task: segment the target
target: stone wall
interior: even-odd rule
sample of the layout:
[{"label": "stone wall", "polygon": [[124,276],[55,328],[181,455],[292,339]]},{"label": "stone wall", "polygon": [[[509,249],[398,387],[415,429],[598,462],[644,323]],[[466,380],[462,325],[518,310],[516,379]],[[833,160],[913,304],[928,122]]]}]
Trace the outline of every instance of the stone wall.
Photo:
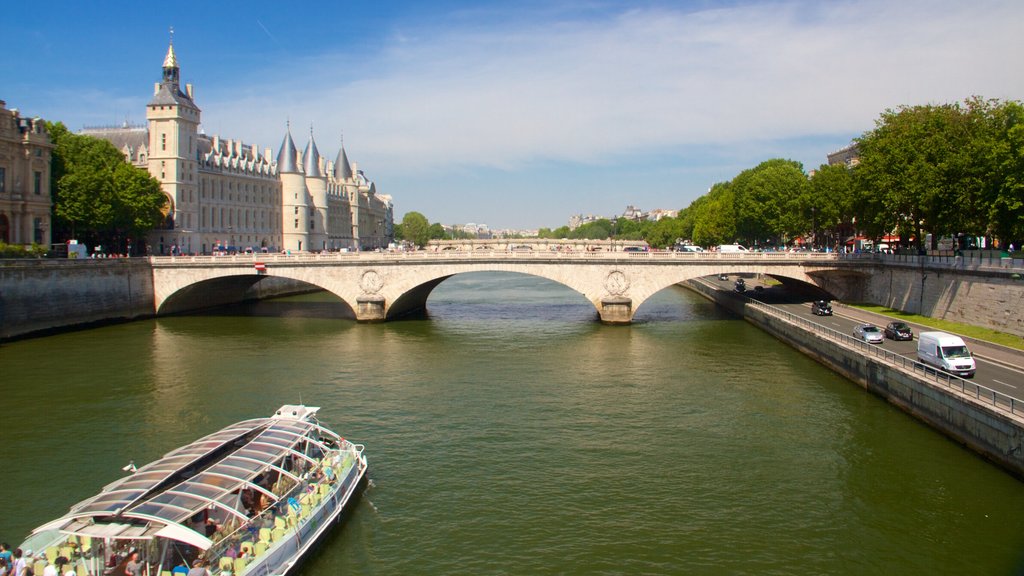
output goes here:
[{"label": "stone wall", "polygon": [[686,286],[740,315],[750,322],[924,422],[956,441],[975,451],[1020,479],[1024,478],[1024,418],[993,409],[989,404],[955,393],[903,369],[894,366],[789,323],[760,309],[745,304],[746,300],[722,293],[698,281],[690,281]]},{"label": "stone wall", "polygon": [[[153,268],[147,258],[85,260],[31,259],[0,260],[0,341],[106,323],[129,321],[154,316]],[[236,291],[219,290],[196,302],[203,307],[314,291],[318,289],[307,284],[289,279],[268,277],[256,282],[256,277]]]},{"label": "stone wall", "polygon": [[900,310],[946,320],[985,327],[1024,337],[1024,280],[1010,271],[957,269],[891,264],[877,267],[869,277],[860,301],[878,304]]},{"label": "stone wall", "polygon": [[54,260],[20,259],[16,260],[0,260],[0,341],[36,333],[99,323],[130,320],[154,315],[152,271],[147,259],[116,259]]}]

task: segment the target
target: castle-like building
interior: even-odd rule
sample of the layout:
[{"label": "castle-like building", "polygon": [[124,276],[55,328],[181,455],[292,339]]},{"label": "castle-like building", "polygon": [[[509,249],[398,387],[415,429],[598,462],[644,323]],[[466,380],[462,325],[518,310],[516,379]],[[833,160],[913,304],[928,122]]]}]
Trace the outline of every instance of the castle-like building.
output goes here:
[{"label": "castle-like building", "polygon": [[354,163],[350,163],[343,145],[333,163],[321,157],[311,132],[304,151],[300,156],[288,128],[278,153],[236,140],[206,136],[201,130],[201,111],[195,103],[191,83],[181,88],[179,67],[172,42],[163,63],[162,81],[156,84],[146,111],[146,127],[88,128],[81,132],[108,140],[123,152],[128,161],[145,169],[160,182],[168,200],[165,224],[146,239],[152,254],[191,253],[206,254],[230,250],[285,251],[297,252],[385,248],[393,237],[393,208],[390,196],[378,194],[374,185]]}]

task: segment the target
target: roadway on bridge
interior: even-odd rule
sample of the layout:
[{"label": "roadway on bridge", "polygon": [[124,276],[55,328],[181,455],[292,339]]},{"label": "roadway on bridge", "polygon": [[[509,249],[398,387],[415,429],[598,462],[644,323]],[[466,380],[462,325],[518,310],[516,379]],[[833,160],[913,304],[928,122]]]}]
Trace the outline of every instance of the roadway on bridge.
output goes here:
[{"label": "roadway on bridge", "polygon": [[[759,292],[752,289],[758,285],[757,281],[746,278],[748,286],[747,296],[796,315],[801,315],[821,325],[852,336],[854,326],[867,322],[883,327],[893,319],[881,315],[840,305],[834,305],[834,316],[817,316],[811,313],[810,305],[812,298],[791,293],[782,286],[767,286]],[[1003,347],[997,347],[973,340],[966,339],[975,356],[977,371],[972,381],[1016,399],[1024,399],[1024,353]],[[886,339],[882,346],[891,352],[916,360],[916,336],[921,332],[936,329],[909,323],[914,330],[915,340],[898,342]],[[720,280],[716,277],[705,278],[721,290],[733,292],[734,282],[738,276],[730,275],[727,280]]]}]

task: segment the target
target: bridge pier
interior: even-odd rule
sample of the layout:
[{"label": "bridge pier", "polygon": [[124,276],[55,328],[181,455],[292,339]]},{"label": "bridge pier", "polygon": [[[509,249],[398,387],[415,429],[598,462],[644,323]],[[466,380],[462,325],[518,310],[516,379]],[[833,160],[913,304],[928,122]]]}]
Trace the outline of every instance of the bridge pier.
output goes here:
[{"label": "bridge pier", "polygon": [[624,324],[630,324],[632,317],[632,299],[622,296],[611,296],[601,300],[600,318],[602,323],[619,325]]},{"label": "bridge pier", "polygon": [[376,322],[382,322],[386,319],[385,310],[385,301],[384,297],[376,294],[361,295],[357,299],[356,318],[357,322],[367,323]]}]

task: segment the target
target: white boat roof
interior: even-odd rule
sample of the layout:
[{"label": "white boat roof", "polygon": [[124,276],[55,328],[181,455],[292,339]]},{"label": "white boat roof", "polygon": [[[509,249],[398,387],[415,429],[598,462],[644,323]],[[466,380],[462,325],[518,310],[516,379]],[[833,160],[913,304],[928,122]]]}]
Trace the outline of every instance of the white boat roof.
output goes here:
[{"label": "white boat roof", "polygon": [[204,549],[212,543],[189,526],[188,520],[208,508],[218,508],[244,522],[248,520],[248,513],[240,504],[237,492],[241,489],[252,489],[267,495],[273,502],[278,498],[257,483],[267,471],[276,471],[287,476],[295,476],[273,464],[288,455],[312,460],[294,448],[303,441],[317,442],[321,435],[337,440],[341,437],[320,425],[313,417],[320,408],[286,404],[271,417],[248,420],[233,424],[168,453],[161,458],[140,468],[133,474],[108,484],[100,493],[73,506],[65,516],[37,528],[34,533],[55,529],[68,533],[104,538],[141,539],[163,536],[190,543]]}]

